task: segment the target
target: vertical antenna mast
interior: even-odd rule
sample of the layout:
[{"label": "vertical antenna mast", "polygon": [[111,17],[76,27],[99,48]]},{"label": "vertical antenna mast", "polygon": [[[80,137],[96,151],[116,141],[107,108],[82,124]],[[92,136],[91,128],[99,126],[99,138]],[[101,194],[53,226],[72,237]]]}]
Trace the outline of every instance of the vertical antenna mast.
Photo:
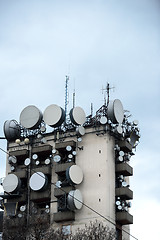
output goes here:
[{"label": "vertical antenna mast", "polygon": [[65,121],[66,123],[67,112],[68,98],[68,88],[69,76],[66,75],[65,86]]},{"label": "vertical antenna mast", "polygon": [[[104,105],[107,105],[108,107],[110,95],[110,90],[113,89],[114,89],[114,87],[110,87],[110,85],[108,82],[106,88],[102,88],[102,94],[103,92],[104,94]],[[106,100],[106,94],[107,96],[107,103]],[[106,93],[104,93],[104,92],[105,92]]]},{"label": "vertical antenna mast", "polygon": [[74,81],[74,85],[73,98],[73,109],[75,106],[75,79]]}]

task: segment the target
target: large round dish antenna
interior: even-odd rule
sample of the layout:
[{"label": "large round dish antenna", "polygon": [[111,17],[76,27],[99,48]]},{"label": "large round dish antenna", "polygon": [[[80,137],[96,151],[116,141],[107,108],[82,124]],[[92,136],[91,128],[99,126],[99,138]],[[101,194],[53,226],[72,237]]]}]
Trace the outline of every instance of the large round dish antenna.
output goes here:
[{"label": "large round dish antenna", "polygon": [[73,165],[69,167],[66,171],[66,177],[69,183],[73,184],[77,184],[76,185],[81,183],[83,180],[83,174],[82,170],[79,166],[75,165]]},{"label": "large round dish antenna", "polygon": [[67,204],[69,209],[73,211],[76,210],[80,210],[82,208],[83,204],[83,200],[82,195],[80,191],[81,190],[76,189],[78,190],[73,190],[69,192],[67,199]]},{"label": "large round dish antenna", "polygon": [[20,124],[24,127],[28,129],[36,129],[40,124],[42,120],[42,114],[40,110],[35,106],[34,105],[30,105],[28,106],[22,110],[21,114],[20,115]]},{"label": "large round dish antenna", "polygon": [[4,180],[2,186],[3,184],[3,187],[4,191],[9,193],[17,191],[20,187],[21,183],[20,179],[14,174],[8,174],[10,175],[6,176]]},{"label": "large round dish antenna", "polygon": [[120,100],[118,99],[113,100],[115,101],[110,101],[108,107],[107,114],[108,112],[108,118],[114,123],[122,123],[124,118],[124,113],[123,106]]},{"label": "large round dish antenna", "polygon": [[34,173],[31,177],[29,181],[29,185],[32,190],[35,191],[41,191],[45,190],[45,187],[46,189],[48,183],[48,179],[46,175],[44,173],[40,172],[35,172],[37,173]]},{"label": "large round dish antenna", "polygon": [[9,120],[5,121],[3,129],[4,131],[5,138],[9,141],[13,141],[17,139],[18,138],[20,138],[21,132],[20,126],[17,122],[16,120]]},{"label": "large round dish antenna", "polygon": [[77,107],[72,108],[70,112],[70,118],[73,124],[78,125],[82,125],[84,124],[86,120],[86,116],[84,110],[80,107],[77,106]]},{"label": "large round dish antenna", "polygon": [[53,104],[49,106],[45,109],[43,116],[44,122],[48,125],[52,127],[58,127],[64,122],[65,118],[65,111],[59,106],[55,104]]}]

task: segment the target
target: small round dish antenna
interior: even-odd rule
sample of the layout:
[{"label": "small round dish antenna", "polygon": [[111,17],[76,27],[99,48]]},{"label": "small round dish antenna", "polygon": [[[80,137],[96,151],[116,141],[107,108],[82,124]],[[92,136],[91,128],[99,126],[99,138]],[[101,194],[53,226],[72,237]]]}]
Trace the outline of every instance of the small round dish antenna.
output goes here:
[{"label": "small round dish antenna", "polygon": [[33,154],[32,157],[33,160],[37,160],[38,159],[38,155],[37,154]]},{"label": "small round dish antenna", "polygon": [[122,210],[122,206],[120,205],[119,204],[117,208],[119,209],[117,210]]},{"label": "small round dish antenna", "polygon": [[40,161],[38,160],[34,163],[37,165],[41,164],[40,163]]},{"label": "small round dish antenna", "polygon": [[77,140],[78,142],[82,142],[82,138],[79,137]]},{"label": "small round dish antenna", "polygon": [[16,191],[20,188],[21,182],[19,178],[14,174],[10,174],[6,176],[4,180],[2,186],[3,184],[3,187],[4,191],[10,193]]},{"label": "small round dish antenna", "polygon": [[17,122],[16,120],[9,120],[5,121],[3,128],[5,137],[9,142],[12,141],[17,140],[15,139],[20,138],[21,134],[21,130],[20,126]]},{"label": "small round dish antenna", "polygon": [[8,158],[8,162],[11,163],[16,164],[17,162],[17,158],[14,156],[9,156]]},{"label": "small round dish antenna", "polygon": [[52,152],[52,154],[56,154],[57,150],[55,149],[53,149]]},{"label": "small round dish antenna", "polygon": [[50,164],[50,159],[48,157],[45,161],[45,164],[48,165]]},{"label": "small round dish antenna", "polygon": [[26,158],[24,162],[25,167],[26,166],[29,166],[31,162],[30,158]]},{"label": "small round dish antenna", "polygon": [[50,209],[48,207],[46,210],[45,208],[45,213],[50,213]]},{"label": "small round dish antenna", "polygon": [[61,161],[61,156],[59,155],[55,155],[53,158],[54,162],[58,163],[59,162]]},{"label": "small round dish antenna", "polygon": [[104,125],[107,123],[107,117],[103,116],[101,116],[100,121],[101,124]]},{"label": "small round dish antenna", "polygon": [[122,123],[124,118],[124,113],[123,106],[120,100],[118,99],[113,100],[115,101],[110,101],[108,107],[107,111],[108,115],[108,117],[112,122],[113,123]]},{"label": "small round dish antenna", "polygon": [[139,121],[138,120],[134,120],[133,123],[136,127],[139,123]]},{"label": "small round dish antenna", "polygon": [[20,211],[23,212],[26,210],[26,205],[24,205],[20,207]]},{"label": "small round dish antenna", "polygon": [[80,107],[77,106],[77,107],[72,108],[70,112],[70,116],[71,122],[75,125],[82,125],[84,124],[86,120],[86,116],[84,110]]},{"label": "small round dish antenna", "polygon": [[22,218],[23,216],[20,212],[18,215],[18,218]]},{"label": "small round dish antenna", "polygon": [[67,169],[66,172],[66,177],[69,183],[73,184],[77,184],[76,185],[81,183],[83,180],[83,174],[82,170],[79,166],[75,165],[73,165]]},{"label": "small round dish antenna", "polygon": [[41,112],[37,107],[33,105],[30,105],[23,109],[23,110],[20,115],[20,124],[24,127],[28,129],[36,129],[40,124],[42,120],[42,116],[43,117]]},{"label": "small round dish antenna", "polygon": [[124,156],[124,152],[123,151],[119,151],[119,156],[123,156],[122,157]]},{"label": "small round dish antenna", "polygon": [[77,154],[76,150],[75,152],[74,150],[72,153],[73,156],[76,156]]},{"label": "small round dish antenna", "polygon": [[82,136],[85,135],[85,128],[83,126],[79,126],[76,128],[76,132],[78,136]]},{"label": "small round dish antenna", "polygon": [[45,109],[43,116],[44,122],[48,125],[52,127],[58,127],[64,122],[65,118],[65,111],[59,106],[55,104],[53,104],[49,106]]},{"label": "small round dish antenna", "polygon": [[122,185],[123,187],[127,187],[127,183],[124,181],[123,180]]},{"label": "small round dish antenna", "polygon": [[117,207],[118,206],[120,205],[120,201],[118,199],[116,202]]},{"label": "small round dish antenna", "polygon": [[123,158],[124,157],[120,156],[118,157],[118,161],[123,162]]},{"label": "small round dish antenna", "polygon": [[13,171],[15,170],[15,167],[13,166],[11,166],[10,170]]},{"label": "small round dish antenna", "polygon": [[68,156],[69,159],[72,159],[73,157],[72,153],[71,155],[70,153]]},{"label": "small round dish antenna", "polygon": [[72,148],[69,144],[66,148],[66,149],[69,153],[72,149]]},{"label": "small round dish antenna", "polygon": [[29,184],[30,188],[34,191],[42,191],[46,189],[48,183],[48,179],[46,175],[44,173],[40,172],[35,172],[37,173],[34,173],[31,177],[29,181]]},{"label": "small round dish antenna", "polygon": [[116,132],[121,135],[123,133],[123,129],[119,124],[116,128]]},{"label": "small round dish antenna", "polygon": [[40,129],[40,130],[43,134],[46,130],[46,127],[45,126],[41,126]]}]

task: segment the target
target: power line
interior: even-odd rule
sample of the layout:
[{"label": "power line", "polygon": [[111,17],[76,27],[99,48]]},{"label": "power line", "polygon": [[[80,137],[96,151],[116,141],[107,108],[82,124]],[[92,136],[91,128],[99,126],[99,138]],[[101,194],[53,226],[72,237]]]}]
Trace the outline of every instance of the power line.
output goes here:
[{"label": "power line", "polygon": [[[113,222],[109,219],[100,213],[98,212],[94,209],[78,199],[65,191],[63,188],[58,188],[61,189],[65,194],[67,194],[73,198],[77,201],[81,203],[84,206],[89,209],[93,212],[95,213],[104,219],[108,222],[115,226],[117,228],[121,230],[127,234],[131,237],[135,239],[135,240],[139,240],[137,238],[124,229],[123,229],[116,225],[117,224]],[[45,177],[40,174],[33,169],[30,170],[32,171],[41,177],[45,179]],[[10,156],[10,154],[1,148],[0,149],[1,150],[5,153]],[[57,189],[58,187],[56,185],[56,184],[51,182],[51,185],[54,185]],[[52,203],[52,201],[48,202],[51,203]]]},{"label": "power line", "polygon": [[[124,229],[119,228],[116,224],[101,214],[89,206],[78,199],[72,195],[68,193],[62,188],[57,187],[56,184],[51,182],[51,185],[53,185],[57,188],[61,189],[65,194],[67,194],[73,198],[77,201],[81,203],[81,204],[89,209],[104,219],[115,226],[116,227],[126,233],[133,238],[137,240],[139,240],[127,231]],[[43,176],[34,170],[32,169],[30,170],[34,172],[40,176],[45,179],[44,176]]]}]

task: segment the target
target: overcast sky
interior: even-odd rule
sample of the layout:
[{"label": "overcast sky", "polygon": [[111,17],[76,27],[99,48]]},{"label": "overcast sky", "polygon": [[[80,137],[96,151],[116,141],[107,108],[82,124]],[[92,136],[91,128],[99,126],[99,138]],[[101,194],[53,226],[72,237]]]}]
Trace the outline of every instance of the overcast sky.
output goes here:
[{"label": "overcast sky", "polygon": [[[15,119],[19,122],[19,116],[24,107],[32,104],[40,108],[43,112],[47,106],[53,103],[64,107],[65,81],[66,74],[70,75],[69,88],[70,109],[72,105],[72,94],[75,86],[76,92],[76,104],[85,109],[86,114],[90,114],[90,104],[93,103],[95,112],[103,103],[102,87],[106,86],[107,81],[116,88],[111,93],[111,99],[118,98],[122,101],[124,109],[130,110],[132,116],[131,120],[138,119],[140,123],[141,135],[141,141],[133,158],[134,174],[131,181],[131,187],[134,191],[133,205],[131,212],[134,216],[134,223],[131,229],[131,233],[140,240],[159,240],[160,234],[159,222],[160,204],[160,175],[159,171],[160,167],[160,129],[159,125],[160,115],[160,103],[159,99],[160,93],[160,2],[156,0],[86,0],[77,1],[69,0],[31,0],[24,1],[18,0],[0,0],[0,119],[0,136],[3,136],[3,125],[5,120]],[[5,154],[0,152],[1,165],[0,170],[0,177],[5,176]],[[1,140],[0,148],[6,149],[6,141]]]}]

